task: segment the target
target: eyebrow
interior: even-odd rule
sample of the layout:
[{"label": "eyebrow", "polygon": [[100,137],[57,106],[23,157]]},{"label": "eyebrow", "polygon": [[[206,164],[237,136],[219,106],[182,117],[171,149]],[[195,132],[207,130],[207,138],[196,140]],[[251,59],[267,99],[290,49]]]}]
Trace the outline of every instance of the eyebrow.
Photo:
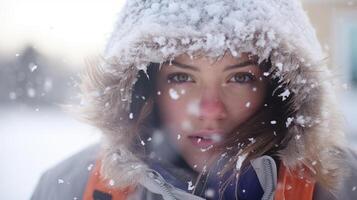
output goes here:
[{"label": "eyebrow", "polygon": [[[240,63],[232,65],[226,66],[224,70],[225,71],[231,70],[232,69],[244,67],[250,65],[256,65],[257,63],[251,60],[250,60]],[[194,71],[199,71],[198,67],[185,64],[180,63],[176,61],[171,61],[171,65],[172,64],[178,67],[186,69],[190,69]]]}]

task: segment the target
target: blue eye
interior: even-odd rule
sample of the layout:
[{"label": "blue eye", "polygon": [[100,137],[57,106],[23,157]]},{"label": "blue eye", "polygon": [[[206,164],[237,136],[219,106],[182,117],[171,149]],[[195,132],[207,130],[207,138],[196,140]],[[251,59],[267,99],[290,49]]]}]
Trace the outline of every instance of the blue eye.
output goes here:
[{"label": "blue eye", "polygon": [[229,79],[229,82],[238,83],[247,83],[251,82],[255,80],[255,76],[253,74],[249,73],[237,73]]},{"label": "blue eye", "polygon": [[193,80],[191,76],[185,73],[174,73],[169,75],[168,76],[168,82],[171,83],[180,83],[193,82]]}]

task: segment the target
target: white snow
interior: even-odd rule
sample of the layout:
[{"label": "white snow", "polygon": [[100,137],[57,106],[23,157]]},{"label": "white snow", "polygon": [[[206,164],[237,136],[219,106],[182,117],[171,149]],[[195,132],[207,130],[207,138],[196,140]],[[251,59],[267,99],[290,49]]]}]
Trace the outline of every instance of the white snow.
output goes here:
[{"label": "white snow", "polygon": [[250,143],[254,144],[256,142],[255,138],[249,138],[247,139],[251,142]]},{"label": "white snow", "polygon": [[[34,108],[29,108],[18,106],[14,107],[9,106],[5,107],[0,107],[0,131],[1,137],[0,144],[1,148],[0,155],[0,160],[4,161],[0,166],[0,199],[29,199],[42,173],[59,162],[89,145],[98,142],[100,137],[96,129],[85,124],[79,122],[63,112],[58,110],[48,109],[40,107],[37,113]],[[65,182],[65,180],[59,180],[59,182]],[[19,185],[26,187],[19,187]]]},{"label": "white snow", "polygon": [[282,101],[284,101],[290,96],[290,92],[287,88],[284,92],[278,95],[280,97],[282,97]]},{"label": "white snow", "polygon": [[213,134],[211,138],[213,141],[217,143],[218,142],[222,141],[223,137],[219,134]]},{"label": "white snow", "polygon": [[295,139],[298,140],[301,138],[301,134],[300,136],[299,134],[295,136]]},{"label": "white snow", "polygon": [[36,96],[36,90],[33,88],[29,88],[28,87],[27,92],[28,97],[33,98]]},{"label": "white snow", "polygon": [[276,63],[275,66],[280,70],[278,71],[282,71],[283,67],[283,64],[281,63]]},{"label": "white snow", "polygon": [[214,190],[209,188],[209,190],[208,188],[205,192],[205,197],[209,198],[213,198],[215,195],[215,191]]},{"label": "white snow", "polygon": [[205,152],[213,148],[213,145],[209,145],[209,146],[205,148],[201,148],[201,150],[200,148],[201,152]]},{"label": "white snow", "polygon": [[292,122],[293,122],[294,118],[292,117],[288,117],[286,123],[286,127],[289,127]]},{"label": "white snow", "polygon": [[114,186],[115,182],[113,179],[110,179],[109,181],[109,185],[112,186]]},{"label": "white snow", "polygon": [[190,114],[194,116],[199,116],[200,111],[199,106],[199,100],[193,100],[189,102],[187,107],[187,111],[189,115]]},{"label": "white snow", "polygon": [[144,146],[146,145],[144,141],[142,139],[141,141],[141,145]]},{"label": "white snow", "polygon": [[242,165],[244,160],[246,159],[246,155],[242,155],[238,157],[236,164],[236,170],[238,170],[239,171]]},{"label": "white snow", "polygon": [[92,164],[91,164],[87,167],[88,171],[91,171],[94,165]]},{"label": "white snow", "polygon": [[246,102],[245,106],[248,108],[250,107],[251,103],[252,102]]},{"label": "white snow", "polygon": [[188,181],[188,190],[190,191],[194,189],[195,187],[193,185],[192,181]]},{"label": "white snow", "polygon": [[269,122],[272,124],[276,124],[278,122],[274,120],[273,120]]},{"label": "white snow", "polygon": [[178,93],[175,89],[171,88],[169,90],[169,94],[172,99],[175,100],[179,99],[179,97],[180,97]]},{"label": "white snow", "polygon": [[34,72],[38,67],[36,64],[32,63],[30,63],[29,66],[28,66],[31,72]]}]

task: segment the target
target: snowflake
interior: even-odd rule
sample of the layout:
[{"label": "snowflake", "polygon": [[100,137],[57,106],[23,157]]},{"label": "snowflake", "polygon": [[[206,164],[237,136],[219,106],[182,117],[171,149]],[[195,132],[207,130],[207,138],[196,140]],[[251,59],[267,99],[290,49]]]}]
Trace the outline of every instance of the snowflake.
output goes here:
[{"label": "snowflake", "polygon": [[188,181],[188,190],[190,191],[194,189],[196,187],[193,186],[192,181]]},{"label": "snowflake", "polygon": [[172,99],[175,100],[179,99],[180,96],[179,95],[177,91],[171,88],[169,90],[169,94]]}]

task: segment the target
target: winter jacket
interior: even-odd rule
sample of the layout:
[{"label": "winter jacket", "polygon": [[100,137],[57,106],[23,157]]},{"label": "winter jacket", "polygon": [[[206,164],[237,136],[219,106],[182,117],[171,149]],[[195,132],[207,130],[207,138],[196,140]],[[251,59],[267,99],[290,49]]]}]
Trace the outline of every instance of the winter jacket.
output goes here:
[{"label": "winter jacket", "polygon": [[[176,187],[153,188],[150,182],[154,183],[156,178],[143,179],[153,168],[149,160],[142,159],[138,153],[129,146],[136,127],[137,113],[131,106],[134,101],[140,101],[144,104],[147,99],[147,91],[139,91],[142,98],[138,99],[133,93],[139,73],[145,73],[150,63],[161,63],[172,60],[177,56],[187,54],[194,57],[202,55],[213,58],[219,58],[228,50],[234,57],[246,52],[259,57],[258,62],[269,61],[271,67],[267,73],[268,77],[277,81],[279,85],[272,95],[277,95],[283,101],[287,101],[289,117],[283,123],[288,129],[282,141],[282,148],[275,152],[277,162],[281,163],[289,170],[303,166],[317,178],[323,179],[325,184],[331,186],[328,190],[316,183],[314,199],[329,199],[333,190],[337,190],[337,197],[343,199],[354,199],[355,184],[354,165],[347,162],[354,162],[355,158],[344,146],[344,132],[334,93],[333,74],[324,63],[325,56],[307,16],[298,0],[129,0],[123,7],[107,45],[103,58],[83,80],[83,102],[80,107],[87,121],[101,130],[104,136],[100,158],[101,164],[100,174],[110,180],[109,185],[116,188],[127,185],[140,185],[147,194],[172,190],[177,196],[189,194],[179,192]],[[34,199],[47,198],[46,191],[53,195],[50,199],[62,198],[60,199],[74,198],[72,194],[80,198],[88,178],[88,170],[77,172],[76,169],[85,169],[99,157],[91,160],[92,153],[82,153],[46,173],[34,195]],[[57,179],[55,190],[41,186]],[[163,148],[146,145],[145,148],[154,149],[166,154]],[[69,185],[70,192],[62,192],[60,187]],[[150,130],[143,130],[139,134],[151,135]],[[70,183],[57,180],[62,177],[63,181],[68,177]],[[176,173],[174,177],[181,178],[181,173]],[[163,199],[171,199],[164,194]],[[159,175],[163,171],[156,171]]]},{"label": "winter jacket", "polygon": [[[65,199],[76,200],[87,199],[83,196],[88,186],[89,179],[94,170],[96,161],[100,153],[100,146],[97,144],[89,147],[63,161],[54,167],[48,170],[42,175],[36,188],[30,200],[67,200]],[[141,199],[152,200],[166,199],[160,195],[168,191],[174,195],[176,199],[184,199],[201,200],[202,198],[191,194],[183,190],[169,186],[165,189],[157,186],[157,180],[162,181],[162,183],[168,184],[162,177],[161,175],[157,175],[153,176],[146,176],[150,178],[147,182],[150,186],[139,185],[138,189],[134,192],[128,193],[132,195],[128,200],[137,200]],[[347,163],[351,168],[352,174],[344,180],[342,185],[338,190],[336,198],[333,196],[318,185],[315,186],[313,197],[314,200],[327,200],[331,199],[348,200],[353,200],[357,198],[357,193],[356,189],[357,181],[357,154],[350,150],[348,158],[349,162]],[[93,191],[90,194],[93,198],[96,197],[101,200],[108,200],[109,193],[104,193],[110,191],[109,187],[103,190]],[[116,190],[112,189],[113,193]],[[148,174],[152,172],[151,169]]]}]

